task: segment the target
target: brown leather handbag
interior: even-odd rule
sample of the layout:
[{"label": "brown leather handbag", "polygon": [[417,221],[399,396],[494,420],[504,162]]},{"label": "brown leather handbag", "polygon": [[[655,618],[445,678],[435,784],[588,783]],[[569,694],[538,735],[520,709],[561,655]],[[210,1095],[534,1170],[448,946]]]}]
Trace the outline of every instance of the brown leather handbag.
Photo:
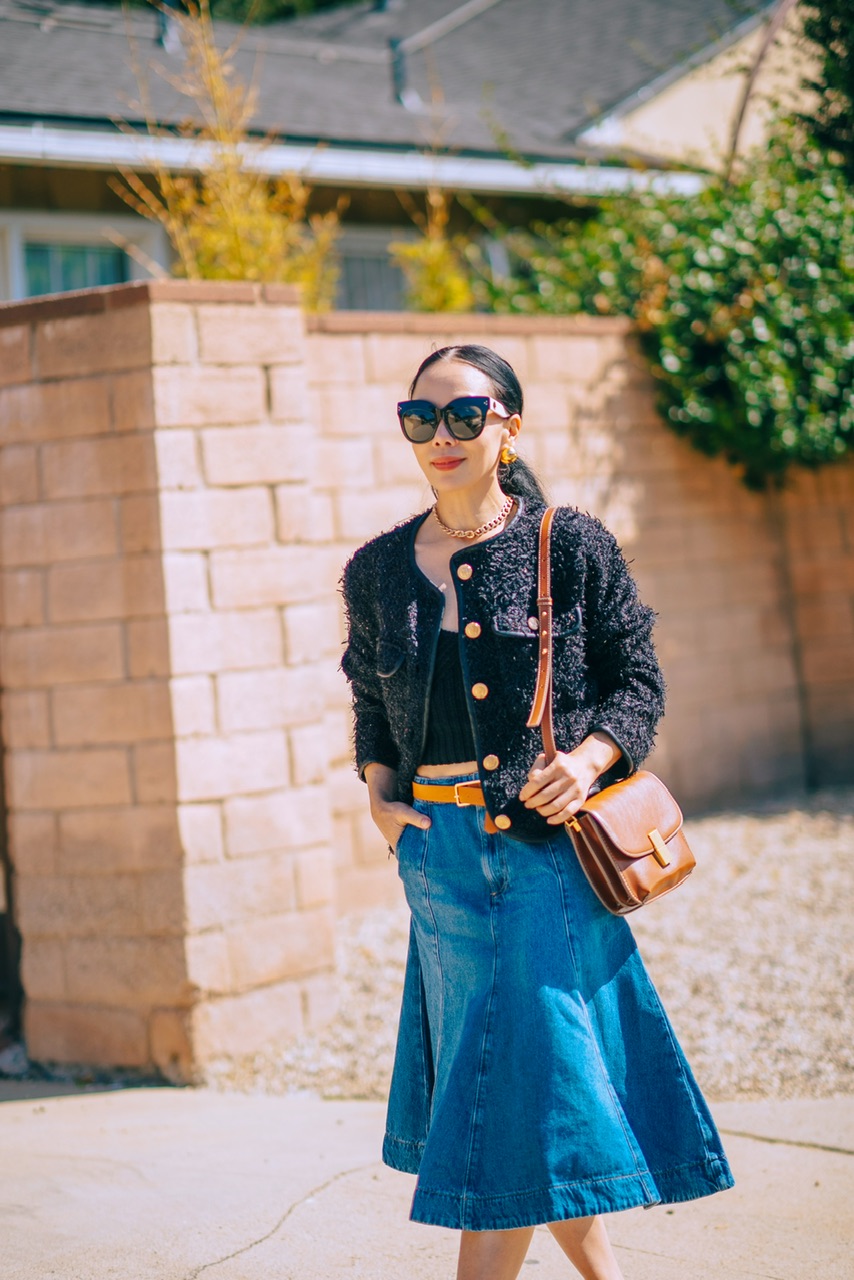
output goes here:
[{"label": "brown leather handbag", "polygon": [[[625,915],[677,887],[692,871],[696,862],[684,835],[682,811],[664,784],[651,772],[639,771],[591,796],[565,825],[587,879],[602,903],[612,914]],[[556,755],[552,709],[552,619],[550,537],[555,508],[547,508],[542,520],[539,543],[538,589],[539,655],[537,683],[528,727],[541,727],[545,758],[549,763]]]}]

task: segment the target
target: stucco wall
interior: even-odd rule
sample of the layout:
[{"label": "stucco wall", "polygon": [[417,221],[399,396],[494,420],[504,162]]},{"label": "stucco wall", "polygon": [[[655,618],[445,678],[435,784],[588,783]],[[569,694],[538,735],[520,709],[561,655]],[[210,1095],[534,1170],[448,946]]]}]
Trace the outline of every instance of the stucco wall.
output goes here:
[{"label": "stucco wall", "polygon": [[364,789],[350,767],[347,691],[337,667],[341,636],[336,586],[342,562],[363,539],[429,503],[430,496],[395,422],[394,405],[430,346],[456,340],[488,342],[512,360],[527,390],[521,450],[539,470],[555,499],[595,511],[613,528],[633,562],[644,598],[660,613],[656,635],[671,694],[654,761],[689,811],[847,777],[854,739],[854,466],[800,475],[778,500],[748,493],[725,465],[699,457],[657,420],[649,381],[624,321],[335,314],[306,323],[289,290],[167,282],[118,288],[0,308],[0,456],[3,734],[15,919],[22,933],[27,1045],[35,1058],[151,1065],[188,1077],[205,1060],[297,1036],[330,1016],[335,914],[397,896],[396,872],[367,815]]},{"label": "stucco wall", "polygon": [[[688,63],[680,75],[677,68],[636,95],[580,135],[584,141],[625,148],[714,171],[719,169],[728,155],[735,118],[741,104],[747,75],[753,66],[766,35],[767,24],[763,21],[746,35],[695,65]],[[803,81],[820,75],[816,48],[804,39],[797,9],[793,10],[765,56],[748,103],[740,133],[738,150],[741,157],[767,144],[773,120],[781,113],[810,110],[814,98],[803,86]]]}]

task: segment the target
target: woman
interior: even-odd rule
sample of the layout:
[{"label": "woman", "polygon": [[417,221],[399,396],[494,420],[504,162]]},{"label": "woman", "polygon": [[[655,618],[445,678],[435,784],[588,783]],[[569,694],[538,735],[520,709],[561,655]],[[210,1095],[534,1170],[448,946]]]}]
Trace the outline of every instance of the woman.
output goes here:
[{"label": "woman", "polygon": [[399,411],[401,427],[436,497],[435,506],[362,547],[344,569],[349,638],[342,666],[352,686],[357,766],[369,789],[372,817],[396,857],[413,919],[383,1158],[391,1167],[418,1174],[412,1219],[462,1230],[457,1280],[511,1280],[519,1273],[535,1224],[546,1223],[577,1269],[591,1280],[619,1280],[621,1274],[599,1214],[635,1206],[688,1200],[733,1184],[715,1127],[623,921],[601,908],[580,870],[563,826],[592,790],[633,772],[648,752],[663,708],[663,683],[650,640],[653,613],[641,605],[615,540],[596,520],[569,507],[558,510],[552,534],[555,734],[564,750],[546,767],[537,730],[526,729],[537,665],[536,548],[544,497],[532,474],[516,457],[515,442],[522,424],[522,391],[510,366],[487,347],[457,346],[433,352],[422,364]]}]

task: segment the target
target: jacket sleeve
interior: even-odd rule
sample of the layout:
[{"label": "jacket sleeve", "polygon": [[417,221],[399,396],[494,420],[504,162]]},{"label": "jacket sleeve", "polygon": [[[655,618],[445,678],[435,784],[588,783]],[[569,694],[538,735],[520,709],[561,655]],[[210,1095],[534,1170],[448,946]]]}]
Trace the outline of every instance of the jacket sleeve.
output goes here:
[{"label": "jacket sleeve", "polygon": [[354,729],[353,733],[356,768],[363,781],[365,766],[376,761],[397,770],[399,754],[391,735],[377,671],[377,649],[376,616],[368,566],[360,563],[358,553],[345,567],[342,579],[342,590],[347,628],[347,642],[340,666],[351,686]]},{"label": "jacket sleeve", "polygon": [[651,637],[655,616],[654,611],[640,603],[635,583],[614,536],[599,525],[595,553],[588,560],[586,591],[587,646],[590,670],[597,683],[598,695],[592,729],[607,732],[621,749],[624,757],[608,772],[607,781],[615,781],[634,772],[652,749],[657,724],[664,710],[665,684],[655,653]]}]

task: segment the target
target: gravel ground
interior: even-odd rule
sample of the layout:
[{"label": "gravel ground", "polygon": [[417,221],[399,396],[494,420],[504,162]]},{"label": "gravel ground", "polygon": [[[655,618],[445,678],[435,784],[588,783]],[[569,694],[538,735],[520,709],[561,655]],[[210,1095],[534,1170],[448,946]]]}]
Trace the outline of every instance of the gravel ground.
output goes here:
[{"label": "gravel ground", "polygon": [[[689,821],[686,828],[699,865],[689,881],[675,894],[630,917],[638,942],[700,1083],[711,1100],[812,1097],[854,1092],[854,970],[849,909],[854,893],[854,793],[827,793],[811,798],[810,809],[774,807]],[[388,1093],[409,926],[405,910],[391,908],[344,920],[339,933],[340,1015],[323,1033],[287,1050],[213,1064],[206,1082],[222,1090],[283,1092],[308,1088],[329,1097],[382,1099]]]}]

